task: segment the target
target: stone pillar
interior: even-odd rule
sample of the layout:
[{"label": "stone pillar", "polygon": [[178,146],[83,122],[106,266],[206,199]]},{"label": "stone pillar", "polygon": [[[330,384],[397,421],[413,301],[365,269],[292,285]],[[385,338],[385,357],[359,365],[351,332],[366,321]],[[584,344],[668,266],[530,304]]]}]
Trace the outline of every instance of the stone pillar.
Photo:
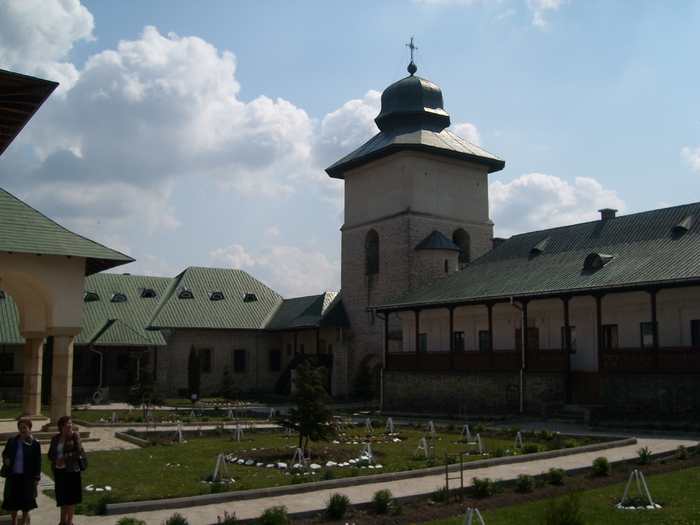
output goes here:
[{"label": "stone pillar", "polygon": [[50,416],[52,425],[55,425],[60,417],[71,414],[72,396],[73,345],[74,340],[73,336],[54,336],[53,362],[51,398]]},{"label": "stone pillar", "polygon": [[23,382],[23,400],[22,417],[26,417],[34,420],[39,419],[46,419],[41,414],[41,393],[42,373],[43,351],[44,338],[26,338],[25,351],[24,377]]}]

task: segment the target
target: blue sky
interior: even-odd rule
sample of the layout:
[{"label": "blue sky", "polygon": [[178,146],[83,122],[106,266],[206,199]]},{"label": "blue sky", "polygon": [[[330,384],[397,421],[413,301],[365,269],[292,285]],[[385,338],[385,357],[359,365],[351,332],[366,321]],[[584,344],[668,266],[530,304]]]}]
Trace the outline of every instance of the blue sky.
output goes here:
[{"label": "blue sky", "polygon": [[687,1],[438,0],[369,2],[273,1],[258,2],[159,0],[141,1],[11,0],[0,3],[0,68],[59,81],[61,85],[0,159],[0,186],[68,228],[138,259],[119,271],[171,277],[191,265],[242,268],[288,298],[340,288],[340,229],[343,219],[343,182],[330,179],[323,170],[373,136],[381,91],[407,74],[409,38],[416,37],[418,74],[441,86],[454,132],[506,160],[506,169],[490,176],[490,211],[497,237],[598,218],[598,208],[614,207],[624,214],[697,201],[700,196],[700,3]]}]

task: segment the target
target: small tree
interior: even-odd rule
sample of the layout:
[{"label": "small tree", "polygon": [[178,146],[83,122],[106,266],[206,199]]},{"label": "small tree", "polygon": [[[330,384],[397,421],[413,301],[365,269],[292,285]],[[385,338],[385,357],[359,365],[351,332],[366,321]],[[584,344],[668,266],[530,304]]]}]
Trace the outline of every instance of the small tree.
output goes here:
[{"label": "small tree", "polygon": [[331,423],[332,411],[327,407],[326,403],[332,400],[326,389],[328,371],[323,367],[318,367],[318,362],[314,357],[297,366],[297,383],[291,395],[297,406],[289,410],[288,418],[281,421],[282,426],[292,429],[299,434],[299,446],[306,457],[310,457],[310,441],[328,441],[333,434],[333,427]]},{"label": "small tree", "polygon": [[164,403],[164,399],[159,390],[156,381],[148,368],[141,368],[139,374],[138,382],[130,392],[128,402],[130,405],[138,408],[142,406],[145,408],[151,405],[160,406]]},{"label": "small tree", "polygon": [[367,408],[367,402],[375,398],[376,394],[374,386],[374,378],[371,369],[366,365],[360,365],[355,376],[353,386],[354,396],[364,402],[364,407]]},{"label": "small tree", "polygon": [[201,388],[202,360],[201,352],[192,344],[188,359],[188,387],[190,398],[194,404],[195,399],[199,397]]},{"label": "small tree", "polygon": [[222,380],[220,392],[221,396],[228,400],[232,400],[237,398],[238,394],[238,390],[236,382],[229,365],[226,365],[223,370]]}]

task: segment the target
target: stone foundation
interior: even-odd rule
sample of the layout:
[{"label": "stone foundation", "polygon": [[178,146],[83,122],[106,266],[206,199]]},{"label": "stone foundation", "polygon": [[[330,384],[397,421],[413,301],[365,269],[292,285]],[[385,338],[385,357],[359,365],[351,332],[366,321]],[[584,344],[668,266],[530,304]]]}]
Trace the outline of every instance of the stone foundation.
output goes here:
[{"label": "stone foundation", "polygon": [[700,377],[693,375],[680,375],[600,374],[600,402],[605,406],[607,418],[620,420],[672,422],[697,421],[700,416]]},{"label": "stone foundation", "polygon": [[[421,372],[399,372],[385,371],[383,408],[389,411],[458,415],[461,407],[466,407],[467,414],[476,415],[501,415],[517,413],[520,409],[519,398],[520,384],[519,373],[443,373]],[[525,373],[523,382],[524,398],[523,413],[540,416],[546,413],[547,406],[556,403],[563,403],[566,398],[566,378],[564,373]]]}]

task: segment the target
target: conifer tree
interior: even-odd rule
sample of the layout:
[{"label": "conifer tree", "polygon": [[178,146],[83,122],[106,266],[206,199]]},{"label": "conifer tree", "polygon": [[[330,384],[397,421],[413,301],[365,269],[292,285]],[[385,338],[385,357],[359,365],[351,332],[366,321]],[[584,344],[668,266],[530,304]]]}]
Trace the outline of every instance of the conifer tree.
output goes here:
[{"label": "conifer tree", "polygon": [[319,367],[316,358],[311,358],[297,367],[297,377],[296,386],[291,394],[297,406],[289,410],[288,417],[280,422],[284,426],[292,429],[299,434],[299,446],[302,450],[306,458],[310,457],[310,441],[327,441],[333,436],[332,411],[328,408],[326,403],[332,400],[326,389],[328,374],[326,367]]},{"label": "conifer tree", "polygon": [[354,396],[364,402],[364,407],[367,408],[367,402],[375,398],[376,394],[374,383],[374,378],[371,369],[366,365],[362,365],[358,367],[353,384]]},{"label": "conifer tree", "polygon": [[144,406],[144,411],[147,406],[161,406],[164,402],[164,398],[159,390],[155,379],[149,369],[144,367],[140,369],[138,382],[130,392],[128,400],[129,405],[136,407]]},{"label": "conifer tree", "polygon": [[201,352],[192,344],[188,359],[188,387],[190,398],[193,402],[200,396],[202,368],[202,359]]}]

